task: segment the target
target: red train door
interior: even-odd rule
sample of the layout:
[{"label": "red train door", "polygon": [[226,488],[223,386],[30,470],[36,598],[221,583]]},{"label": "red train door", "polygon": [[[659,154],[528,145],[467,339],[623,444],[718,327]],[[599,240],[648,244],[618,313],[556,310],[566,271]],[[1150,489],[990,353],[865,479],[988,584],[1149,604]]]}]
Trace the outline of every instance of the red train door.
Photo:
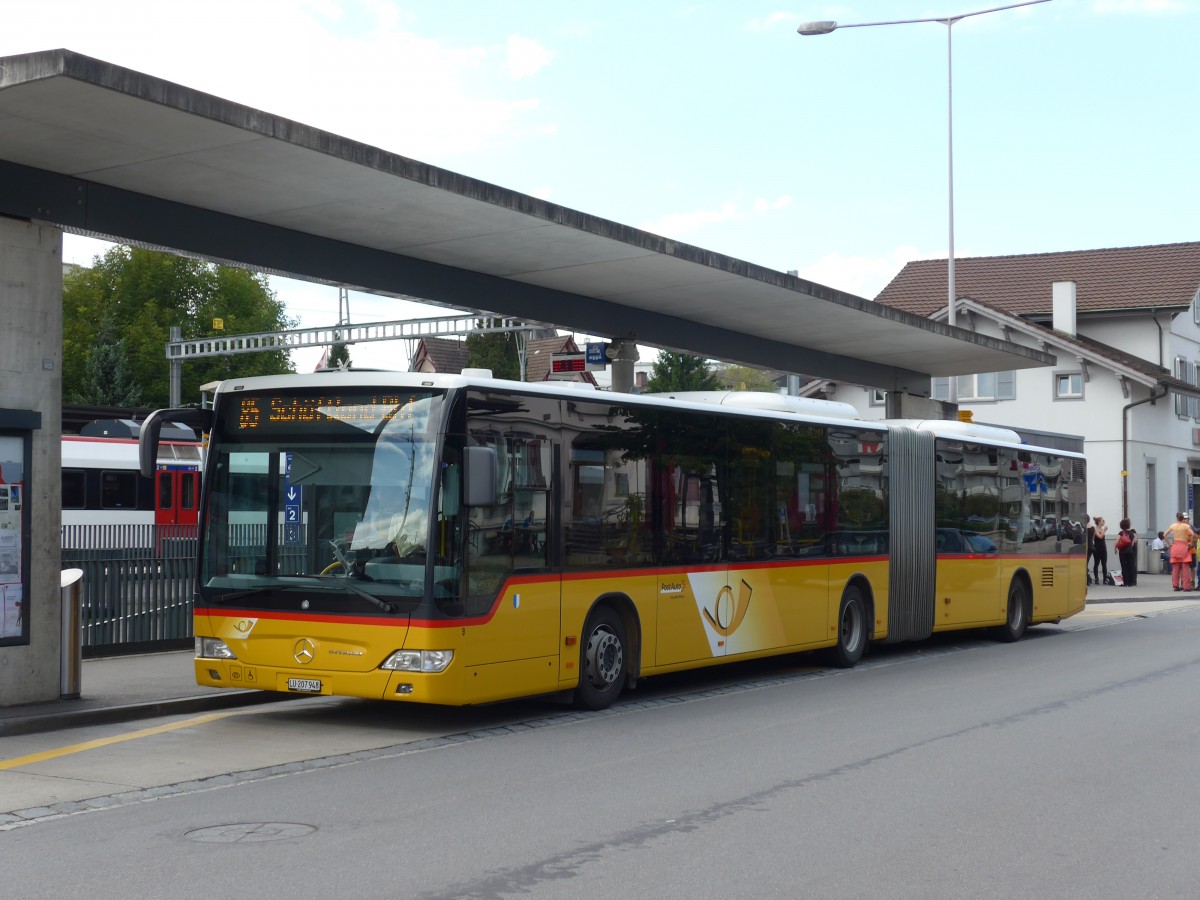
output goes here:
[{"label": "red train door", "polygon": [[196,524],[198,517],[199,473],[195,471],[186,471],[163,469],[156,472],[155,509],[155,524]]},{"label": "red train door", "polygon": [[177,475],[177,524],[195,525],[198,520],[199,483],[200,475],[198,471],[179,471]]}]

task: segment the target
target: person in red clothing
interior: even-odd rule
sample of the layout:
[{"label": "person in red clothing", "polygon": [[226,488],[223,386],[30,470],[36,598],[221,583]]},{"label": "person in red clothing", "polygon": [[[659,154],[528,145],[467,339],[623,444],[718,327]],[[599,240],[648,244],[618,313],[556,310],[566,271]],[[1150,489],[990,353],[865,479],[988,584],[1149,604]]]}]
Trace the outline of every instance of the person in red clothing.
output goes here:
[{"label": "person in red clothing", "polygon": [[1130,519],[1124,517],[1120,522],[1120,529],[1116,543],[1116,547],[1122,574],[1123,586],[1136,586],[1137,580],[1137,572],[1136,557],[1138,538],[1136,531],[1132,529]]},{"label": "person in red clothing", "polygon": [[1169,541],[1170,560],[1172,569],[1172,586],[1175,591],[1191,590],[1193,586],[1191,561],[1196,535],[1183,512],[1178,512],[1174,523],[1165,530],[1165,536]]}]

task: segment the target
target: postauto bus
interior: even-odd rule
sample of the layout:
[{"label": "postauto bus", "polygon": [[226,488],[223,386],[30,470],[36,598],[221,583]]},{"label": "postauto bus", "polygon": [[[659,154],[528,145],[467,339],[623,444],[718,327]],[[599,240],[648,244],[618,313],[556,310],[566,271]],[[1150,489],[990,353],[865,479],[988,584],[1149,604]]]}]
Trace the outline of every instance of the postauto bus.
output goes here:
[{"label": "postauto bus", "polygon": [[1028,626],[1062,620],[1085,606],[1085,553],[1078,542],[1032,531],[1034,515],[1081,520],[1086,508],[1085,460],[1078,454],[1024,445],[1012,431],[957,422],[866,422],[849,405],[756,393],[624,395],[566,385],[493,380],[487,372],[442,375],[348,371],[226,380],[216,388],[211,409],[158,410],[142,428],[142,466],[152,466],[160,426],[175,420],[207,433],[194,613],[196,680],[203,685],[456,705],[542,694],[568,694],[583,708],[603,708],[645,676],[778,654],[820,650],[833,665],[853,666],[872,642],[916,641],[949,629],[988,628],[1002,641],[1019,640]]}]

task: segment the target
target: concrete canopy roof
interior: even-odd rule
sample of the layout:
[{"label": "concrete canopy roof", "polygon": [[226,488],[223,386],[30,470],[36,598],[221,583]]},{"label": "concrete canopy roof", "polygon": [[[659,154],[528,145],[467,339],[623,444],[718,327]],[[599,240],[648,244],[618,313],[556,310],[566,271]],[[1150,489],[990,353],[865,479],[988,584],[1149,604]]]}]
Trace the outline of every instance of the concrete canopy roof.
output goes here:
[{"label": "concrete canopy roof", "polygon": [[0,58],[0,214],[47,222],[75,231],[185,252],[214,260],[388,295],[418,297],[442,306],[491,312],[734,362],[924,394],[928,377],[1053,365],[1053,356],[895,310],[805,280],[579,212],[66,50]]}]

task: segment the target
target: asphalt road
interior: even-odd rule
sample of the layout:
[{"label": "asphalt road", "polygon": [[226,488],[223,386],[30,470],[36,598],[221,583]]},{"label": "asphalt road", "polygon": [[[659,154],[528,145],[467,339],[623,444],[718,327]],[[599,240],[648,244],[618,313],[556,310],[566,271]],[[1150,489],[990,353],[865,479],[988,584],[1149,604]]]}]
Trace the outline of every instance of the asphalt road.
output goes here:
[{"label": "asphalt road", "polygon": [[609,892],[628,897],[1069,897],[1194,896],[1200,873],[1200,780],[1192,775],[1200,740],[1200,609],[1142,604],[1140,610],[1098,607],[1060,626],[1035,628],[1021,643],[1001,646],[968,634],[873,654],[854,671],[820,670],[805,658],[656,679],[608,712],[580,715],[540,701],[458,711],[318,700],[5,739],[0,797],[88,795],[74,807],[49,807],[0,832],[4,893],[14,897],[244,896],[271,897],[576,897]]}]

